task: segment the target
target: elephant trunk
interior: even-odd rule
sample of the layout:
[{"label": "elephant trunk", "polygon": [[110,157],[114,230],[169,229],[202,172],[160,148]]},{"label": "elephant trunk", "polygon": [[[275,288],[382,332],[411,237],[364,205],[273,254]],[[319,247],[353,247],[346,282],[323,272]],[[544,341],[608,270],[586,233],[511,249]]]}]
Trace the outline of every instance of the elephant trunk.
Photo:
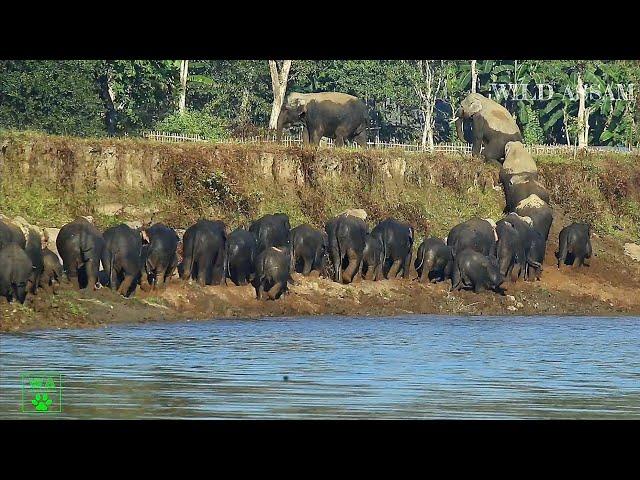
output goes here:
[{"label": "elephant trunk", "polygon": [[460,140],[464,142],[465,141],[463,129],[463,123],[462,108],[459,108],[456,113],[456,118],[457,116],[456,123],[455,121],[456,127],[457,135]]}]

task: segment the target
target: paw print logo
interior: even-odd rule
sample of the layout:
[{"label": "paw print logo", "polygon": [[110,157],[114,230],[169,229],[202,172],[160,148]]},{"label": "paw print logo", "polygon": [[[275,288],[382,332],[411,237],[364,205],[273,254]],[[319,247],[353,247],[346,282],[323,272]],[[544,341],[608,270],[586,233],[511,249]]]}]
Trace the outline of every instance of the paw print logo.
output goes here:
[{"label": "paw print logo", "polygon": [[31,402],[37,411],[48,411],[48,410],[52,403],[52,400],[48,397],[47,393],[42,394],[42,396],[39,392]]}]

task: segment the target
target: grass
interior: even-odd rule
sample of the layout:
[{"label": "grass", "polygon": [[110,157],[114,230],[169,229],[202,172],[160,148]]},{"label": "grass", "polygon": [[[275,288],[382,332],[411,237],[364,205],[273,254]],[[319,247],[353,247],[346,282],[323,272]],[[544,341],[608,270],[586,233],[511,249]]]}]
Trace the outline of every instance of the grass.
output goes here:
[{"label": "grass", "polygon": [[[0,212],[10,216],[20,215],[41,226],[60,226],[79,215],[92,214],[102,229],[126,220],[160,221],[183,229],[201,217],[221,219],[234,229],[266,213],[281,212],[289,215],[293,227],[306,222],[320,228],[326,219],[348,208],[364,208],[369,214],[369,226],[390,215],[415,225],[417,241],[427,236],[445,237],[452,226],[473,216],[499,218],[504,204],[503,193],[490,187],[497,182],[497,168],[469,158],[397,151],[330,149],[311,150],[277,145],[167,144],[139,139],[81,139],[28,132],[0,132],[0,142],[4,144],[0,185]],[[563,209],[568,221],[589,221],[599,234],[636,242],[640,234],[640,158],[631,156],[608,153],[573,156],[548,155],[536,157],[542,182],[549,188],[554,206]],[[110,215],[100,213],[100,206],[108,203],[122,204],[125,211]],[[97,168],[109,161],[114,162],[107,182]],[[36,174],[21,173],[26,163]]]}]

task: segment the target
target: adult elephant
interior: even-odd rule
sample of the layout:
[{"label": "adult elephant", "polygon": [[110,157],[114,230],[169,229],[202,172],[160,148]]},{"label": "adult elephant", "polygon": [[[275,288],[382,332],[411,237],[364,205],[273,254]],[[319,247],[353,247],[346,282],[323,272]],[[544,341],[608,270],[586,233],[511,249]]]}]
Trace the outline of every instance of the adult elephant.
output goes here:
[{"label": "adult elephant", "polygon": [[25,251],[16,243],[11,242],[0,249],[0,295],[6,298],[10,302],[16,300],[23,304],[25,301],[29,288],[29,283],[33,268],[31,261]]},{"label": "adult elephant", "polygon": [[325,230],[327,234],[330,258],[334,269],[334,280],[339,283],[351,283],[355,275],[359,270],[363,258],[363,254],[367,237],[369,231],[367,225],[361,218],[350,215],[342,214],[327,221],[325,225]]},{"label": "adult elephant", "polygon": [[107,276],[109,287],[125,297],[130,296],[135,290],[140,277],[143,266],[142,245],[142,237],[140,231],[136,231],[125,224],[119,224],[104,231],[103,236],[105,243],[102,256],[102,264]]},{"label": "adult elephant", "polygon": [[371,236],[379,239],[383,248],[383,260],[382,271],[384,278],[395,278],[401,271],[403,279],[407,277],[409,273],[414,235],[413,229],[410,225],[399,222],[393,218],[387,218],[379,223],[371,232]]},{"label": "adult elephant", "polygon": [[323,262],[325,253],[328,247],[328,238],[326,233],[314,228],[307,224],[303,224],[292,229],[291,232],[292,256],[291,260],[292,264],[292,270],[307,276],[313,269],[321,271],[323,267]]},{"label": "adult elephant", "polygon": [[278,138],[280,141],[283,128],[295,124],[300,124],[304,125],[303,142],[318,146],[323,136],[334,139],[336,146],[343,146],[346,140],[355,142],[362,147],[366,147],[367,138],[366,131],[369,120],[365,103],[361,100],[354,96],[337,92],[304,93],[291,93],[283,104],[278,118],[277,127]]},{"label": "adult elephant", "polygon": [[475,217],[453,227],[447,237],[447,245],[451,247],[454,257],[460,252],[466,249],[470,249],[486,256],[497,256],[497,237],[494,224],[485,219],[475,218]]},{"label": "adult elephant", "polygon": [[291,230],[289,218],[286,214],[280,213],[275,214],[267,214],[255,221],[250,225],[249,230],[255,237],[257,242],[257,254],[270,247],[290,247],[290,230]]},{"label": "adult elephant", "polygon": [[80,217],[61,228],[56,239],[56,246],[63,263],[63,269],[69,280],[77,281],[80,289],[90,287],[95,290],[98,277],[99,268],[104,246],[104,240],[102,235],[94,225],[92,217]]},{"label": "adult elephant", "polygon": [[197,279],[198,284],[202,286],[214,284],[221,284],[224,280],[224,264],[226,237],[226,227],[224,222],[201,219],[185,231],[183,238],[184,257],[181,275],[182,280]]},{"label": "adult elephant", "polygon": [[140,282],[144,289],[149,284],[153,287],[163,286],[173,275],[178,265],[178,261],[177,248],[180,240],[175,230],[161,223],[156,223],[142,231],[144,271],[143,274],[143,280],[148,280],[146,285],[144,281]]},{"label": "adult elephant", "polygon": [[252,233],[242,228],[238,228],[230,233],[226,243],[225,264],[225,279],[230,278],[236,286],[245,285],[251,281],[255,273],[255,262],[257,254],[257,245],[255,237]]},{"label": "adult elephant", "polygon": [[534,193],[517,204],[515,209],[515,213],[522,217],[529,217],[532,221],[532,227],[538,232],[539,232],[546,243],[553,220],[553,210],[546,202],[536,195]]},{"label": "adult elephant", "polygon": [[481,149],[484,145],[483,155],[486,161],[499,161],[505,157],[505,145],[511,141],[523,141],[522,135],[515,120],[508,110],[496,102],[478,93],[470,93],[462,102],[456,113],[456,126],[457,134],[461,141],[465,141],[463,130],[463,121],[471,119],[472,127],[472,150],[473,156],[480,156]]}]

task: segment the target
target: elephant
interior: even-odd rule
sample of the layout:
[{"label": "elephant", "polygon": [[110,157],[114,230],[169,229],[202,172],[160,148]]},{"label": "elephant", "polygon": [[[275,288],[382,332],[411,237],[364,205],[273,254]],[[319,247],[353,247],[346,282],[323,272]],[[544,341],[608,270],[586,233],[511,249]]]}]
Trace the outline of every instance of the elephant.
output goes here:
[{"label": "elephant", "polygon": [[225,275],[224,268],[225,263],[226,229],[224,222],[201,219],[185,231],[183,238],[184,259],[183,259],[181,276],[182,280],[196,279],[200,286],[223,283]]},{"label": "elephant", "polygon": [[144,263],[142,252],[142,236],[140,231],[136,231],[125,224],[119,224],[104,231],[103,236],[105,243],[102,256],[102,264],[107,276],[109,287],[127,298],[135,292],[137,284],[141,279],[141,275]]},{"label": "elephant", "polygon": [[526,173],[536,175],[535,179],[537,179],[537,166],[532,156],[526,149],[521,141],[510,141],[505,144],[505,158],[501,169],[505,174],[516,175]]},{"label": "elephant", "polygon": [[383,247],[383,260],[382,271],[384,278],[395,278],[401,271],[403,279],[408,276],[411,262],[414,233],[413,229],[410,225],[399,222],[393,218],[387,218],[374,227],[370,235],[379,239]]},{"label": "elephant", "polygon": [[255,237],[257,241],[257,252],[258,254],[270,246],[281,247],[290,246],[290,225],[289,218],[286,214],[280,213],[276,214],[268,214],[255,221],[250,225],[249,230]]},{"label": "elephant", "polygon": [[519,202],[515,209],[515,213],[521,216],[525,216],[531,218],[533,228],[541,234],[545,242],[546,243],[553,220],[553,210],[546,202],[536,195],[534,194]]},{"label": "elephant", "polygon": [[473,289],[475,293],[479,293],[483,289],[493,290],[499,293],[504,293],[499,287],[505,280],[499,269],[496,257],[492,256],[486,256],[470,249],[465,249],[457,254],[455,257],[451,280],[452,284],[451,291],[459,290],[465,287],[469,287]]},{"label": "elephant", "polygon": [[363,279],[376,281],[383,278],[382,270],[384,263],[384,246],[378,236],[367,235],[363,252],[363,256],[361,270],[361,276]]},{"label": "elephant", "polygon": [[12,242],[0,249],[0,295],[6,298],[10,303],[16,300],[22,304],[25,302],[28,291],[33,268],[30,258],[27,254],[17,243]]},{"label": "elephant", "polygon": [[431,237],[424,240],[420,245],[418,249],[414,266],[416,270],[420,282],[424,282],[428,279],[431,284],[437,281],[443,281],[451,277],[454,263],[454,259],[451,247],[447,246],[445,242],[438,238]]},{"label": "elephant", "polygon": [[255,236],[250,232],[242,228],[238,228],[228,235],[226,244],[225,263],[225,279],[230,278],[236,286],[241,285],[246,285],[252,280],[255,273],[255,261],[257,254],[257,244]]},{"label": "elephant", "polygon": [[328,248],[328,237],[326,233],[314,228],[307,224],[303,224],[292,229],[291,232],[292,257],[292,266],[291,270],[302,274],[307,277],[312,270],[322,271],[325,253]]},{"label": "elephant", "polygon": [[26,236],[22,229],[17,225],[8,217],[0,214],[0,248],[2,248],[10,243],[15,243],[24,249],[26,244]]},{"label": "elephant", "polygon": [[252,282],[256,292],[256,299],[261,300],[266,293],[267,299],[276,300],[288,290],[288,283],[292,281],[290,274],[291,253],[289,247],[269,247],[260,253],[257,257],[255,266],[256,270],[255,276]]},{"label": "elephant", "polygon": [[454,257],[464,249],[469,248],[482,254],[488,256],[497,256],[497,236],[494,226],[487,220],[475,217],[453,227],[447,237],[447,245],[451,247]]},{"label": "elephant", "polygon": [[141,273],[141,287],[146,288],[148,284],[153,288],[162,287],[173,276],[178,264],[177,248],[180,240],[175,230],[161,223],[157,223],[147,228],[142,230],[143,256],[143,270]]},{"label": "elephant", "polygon": [[478,93],[470,93],[462,102],[456,113],[456,128],[459,139],[465,141],[463,130],[463,121],[471,118],[473,139],[472,144],[472,154],[476,157],[480,156],[482,147],[484,147],[483,155],[486,161],[499,161],[505,158],[505,145],[511,141],[523,141],[522,135],[515,120],[508,110],[493,100]]},{"label": "elephant", "polygon": [[79,217],[61,228],[56,239],[56,246],[63,263],[63,270],[66,274],[68,280],[76,280],[80,289],[90,287],[95,291],[98,278],[98,273],[104,247],[104,240],[102,235],[94,225],[92,217]]},{"label": "elephant", "polygon": [[360,270],[360,266],[362,261],[366,240],[369,233],[367,225],[361,218],[350,215],[339,215],[326,222],[325,228],[328,238],[329,253],[334,272],[334,281],[347,284],[352,282],[356,273]]},{"label": "elephant", "polygon": [[528,217],[522,217],[516,213],[512,212],[496,223],[499,225],[503,222],[507,222],[516,229],[522,243],[525,262],[520,262],[524,270],[520,272],[524,280],[528,282],[535,274],[535,278],[539,280],[542,272],[542,265],[544,258],[546,247],[546,243],[541,233],[534,229],[532,219]]},{"label": "elephant", "polygon": [[527,254],[527,262],[525,266],[525,271],[524,280],[527,281],[540,280],[543,269],[542,265],[544,260],[546,249],[546,241],[540,232],[531,227],[527,234],[527,239],[526,244],[528,249]]},{"label": "elephant", "polygon": [[[518,179],[512,178],[509,183],[503,184],[505,196],[505,213],[512,212],[514,211],[519,203],[531,195],[535,195],[548,204],[550,204],[550,195],[544,186],[535,180],[526,180],[519,182],[522,177],[516,178]],[[511,183],[515,179],[518,183]]]},{"label": "elephant", "polygon": [[584,223],[574,223],[563,228],[559,235],[559,251],[556,253],[558,269],[563,265],[571,265],[578,267],[585,265],[584,260],[591,258],[592,254],[591,235],[591,225]]},{"label": "elephant", "polygon": [[510,223],[504,220],[499,220],[496,225],[496,232],[498,236],[497,249],[497,256],[500,273],[506,278],[510,278],[513,284],[524,273],[525,267],[526,257],[524,241],[527,240],[521,237],[517,229]]},{"label": "elephant", "polygon": [[322,136],[334,139],[336,146],[343,146],[346,140],[353,141],[361,147],[366,147],[367,141],[367,128],[369,120],[366,104],[356,97],[344,93],[334,92],[321,92],[317,93],[290,93],[281,107],[277,123],[277,137],[280,142],[283,128],[295,124],[303,124],[303,140],[304,144],[319,145]]},{"label": "elephant", "polygon": [[46,290],[50,289],[52,293],[56,294],[54,286],[61,283],[62,279],[62,265],[58,256],[48,248],[46,248],[42,251],[43,261],[43,273],[40,277],[39,283],[39,287]]}]

